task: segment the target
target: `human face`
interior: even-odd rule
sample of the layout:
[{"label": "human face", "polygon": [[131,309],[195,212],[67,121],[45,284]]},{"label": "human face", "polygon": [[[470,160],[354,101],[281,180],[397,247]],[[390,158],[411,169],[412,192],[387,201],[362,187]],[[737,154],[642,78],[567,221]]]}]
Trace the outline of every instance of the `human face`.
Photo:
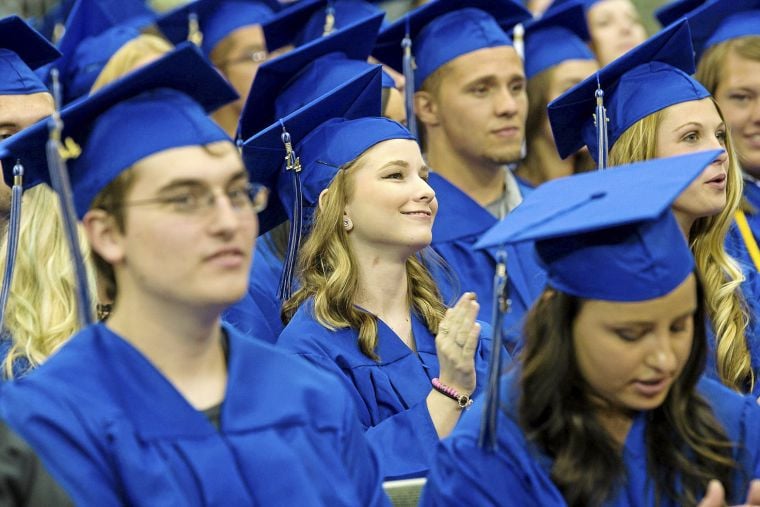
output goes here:
[{"label": "human face", "polygon": [[[124,292],[130,290],[141,299],[155,299],[197,307],[222,309],[242,297],[248,287],[248,274],[258,227],[256,215],[251,207],[234,208],[224,194],[247,183],[248,177],[236,148],[230,142],[219,142],[206,147],[194,146],[169,149],[147,157],[133,166],[134,182],[125,198],[125,224],[120,240],[121,256],[114,265],[120,297],[130,297]],[[183,213],[166,204],[133,205],[127,203],[166,197],[177,197],[185,192],[210,189],[217,199],[212,208],[201,214]]]},{"label": "human face", "polygon": [[[701,151],[725,148],[726,127],[710,97],[701,100],[685,102],[670,106],[662,111],[662,120],[656,129],[656,158],[663,158]],[[726,204],[726,187],[728,182],[729,156],[724,152],[696,178],[676,200],[673,207],[675,212],[684,214],[693,220],[698,218],[715,215],[721,212]]]},{"label": "human face", "polygon": [[[582,81],[599,69],[598,63],[594,60],[566,60],[551,68],[550,73],[546,101],[547,104],[568,90],[573,86]],[[544,137],[554,145],[554,138],[546,111],[544,109]]]},{"label": "human face", "polygon": [[[262,27],[258,25],[248,25],[231,32],[212,52],[212,60],[218,66],[240,97],[238,101],[241,111],[246,99],[257,70],[268,58],[267,48]],[[217,53],[217,48],[222,48],[222,44],[227,49],[223,55]]]},{"label": "human face", "polygon": [[399,90],[395,88],[389,88],[387,91],[387,100],[383,112],[383,116],[391,119],[403,124],[406,124],[406,114],[404,100],[403,96]]},{"label": "human face", "polygon": [[721,78],[715,93],[715,98],[719,103],[731,132],[735,148],[744,170],[755,178],[760,178],[760,61],[744,58],[731,51],[723,64]]},{"label": "human face", "polygon": [[639,44],[645,41],[647,37],[645,29],[641,22],[639,14],[633,3],[629,0],[600,0],[588,8],[587,17],[592,47],[601,66],[606,65]]},{"label": "human face", "polygon": [[678,379],[691,353],[694,329],[694,317],[697,307],[695,275],[690,275],[683,283],[663,297],[641,302],[614,302],[598,300],[585,300],[573,324],[573,341],[578,370],[590,389],[592,398],[600,401],[602,407],[626,412],[655,409],[663,403],[674,381]]},{"label": "human face", "polygon": [[[52,114],[54,109],[52,96],[47,92],[26,95],[0,95],[0,139],[5,139],[22,130],[32,125],[38,121]],[[8,216],[10,209],[11,189],[0,177],[0,216]]]},{"label": "human face", "polygon": [[429,170],[422,157],[418,145],[412,140],[394,139],[379,143],[365,152],[354,169],[347,176],[353,179],[350,183],[351,193],[348,197],[344,212],[345,216],[351,220],[353,227],[349,233],[349,239],[354,249],[365,253],[380,250],[400,253],[400,258],[405,259],[430,244],[432,240],[432,228],[438,205],[434,192],[427,182]]},{"label": "human face", "polygon": [[519,160],[523,141],[528,102],[526,91],[526,82],[522,62],[512,46],[501,46],[478,50],[461,56],[448,63],[435,101],[440,125],[451,148],[463,159],[479,165],[483,163],[501,165]]}]

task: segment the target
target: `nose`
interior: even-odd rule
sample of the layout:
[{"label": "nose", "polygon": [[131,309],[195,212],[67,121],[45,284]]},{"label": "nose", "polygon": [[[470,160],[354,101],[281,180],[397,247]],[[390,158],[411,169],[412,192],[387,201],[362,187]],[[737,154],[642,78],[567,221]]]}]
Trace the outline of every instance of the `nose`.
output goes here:
[{"label": "nose", "polygon": [[653,345],[647,356],[647,365],[661,373],[672,374],[677,370],[677,358],[673,348],[673,342],[668,332],[655,335]]},{"label": "nose", "polygon": [[522,92],[512,92],[507,85],[500,93],[494,94],[494,110],[497,116],[506,116],[511,117],[518,113],[518,101]]},{"label": "nose", "polygon": [[760,125],[760,98],[756,97],[750,109],[750,121],[756,125]]},{"label": "nose", "polygon": [[235,208],[227,195],[222,192],[216,195],[210,211],[211,216],[210,225],[211,233],[226,236],[232,235],[240,226],[243,217],[243,213],[251,213],[253,219],[256,220],[255,212],[251,211],[242,210]]},{"label": "nose", "polygon": [[721,165],[722,166],[726,164],[728,160],[728,155],[726,151],[725,150],[714,160],[713,164]]},{"label": "nose", "polygon": [[435,198],[435,192],[426,180],[419,176],[416,192],[416,200],[430,202]]}]

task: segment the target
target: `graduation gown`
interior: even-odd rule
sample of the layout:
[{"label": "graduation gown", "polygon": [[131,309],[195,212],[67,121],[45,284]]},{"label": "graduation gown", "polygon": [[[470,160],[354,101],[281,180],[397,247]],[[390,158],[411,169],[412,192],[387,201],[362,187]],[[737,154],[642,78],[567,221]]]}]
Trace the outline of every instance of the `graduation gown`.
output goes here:
[{"label": "graduation gown", "polygon": [[[426,399],[431,390],[431,380],[439,375],[439,366],[435,346],[435,338],[428,330],[421,319],[412,313],[412,327],[417,349],[416,354],[384,323],[378,318],[378,338],[376,351],[381,361],[374,361],[359,350],[357,330],[346,328],[332,331],[319,324],[313,315],[313,302],[310,298],[302,304],[282,333],[278,341],[279,346],[333,372],[345,381],[358,406],[358,417],[368,439],[378,455],[385,480],[424,476],[429,468],[435,446],[439,439],[426,405]],[[477,388],[476,397],[485,381],[490,349],[490,332],[485,325],[476,354]]]},{"label": "graduation gown", "polygon": [[228,330],[228,382],[218,431],[203,413],[195,409],[140,352],[101,323],[82,330],[46,363],[22,379],[5,385],[0,404],[3,419],[33,447],[50,471],[78,505],[106,507],[119,505],[144,506],[359,505],[386,505],[376,461],[356,422],[352,403],[338,381],[264,344]]},{"label": "graduation gown", "polygon": [[[477,445],[483,406],[477,401],[449,438],[441,442],[422,497],[421,506],[468,505],[481,507],[491,505],[523,507],[558,506],[566,505],[561,494],[552,481],[550,474],[552,461],[527,440],[515,417],[501,410],[498,417],[498,452],[492,453],[483,451]],[[742,396],[713,381],[704,379],[699,384],[699,390],[709,403],[730,439],[741,447],[733,455],[739,466],[733,485],[734,497],[729,506],[744,500],[750,479],[760,477],[760,411],[754,399]],[[647,475],[647,459],[645,435],[647,421],[646,413],[641,413],[635,418],[625,443],[623,457],[627,475],[625,480],[605,506],[640,507],[655,505],[653,482]],[[514,374],[506,376],[502,385],[503,400],[511,409],[515,407],[514,396],[504,396],[514,388]],[[676,507],[677,503],[661,497],[659,505],[663,507]]]},{"label": "graduation gown", "polygon": [[[482,234],[498,222],[497,218],[455,186],[436,173],[430,173],[429,184],[434,189],[440,205],[433,227],[433,248],[446,262],[458,280],[458,284],[453,284],[438,270],[430,270],[447,301],[454,301],[464,292],[471,291],[476,293],[480,306],[479,320],[490,323],[492,318],[494,295],[493,281],[497,259],[498,249],[476,250],[472,248]],[[532,242],[507,246],[508,295],[511,301],[510,310],[504,317],[503,329],[508,342],[517,343],[521,334],[523,317],[546,286],[546,274],[539,265]]]}]

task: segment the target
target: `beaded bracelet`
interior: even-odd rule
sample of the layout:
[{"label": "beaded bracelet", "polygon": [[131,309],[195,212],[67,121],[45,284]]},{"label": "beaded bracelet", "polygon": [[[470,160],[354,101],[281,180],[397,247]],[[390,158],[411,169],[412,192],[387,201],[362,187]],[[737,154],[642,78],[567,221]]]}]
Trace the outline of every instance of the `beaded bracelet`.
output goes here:
[{"label": "beaded bracelet", "polygon": [[461,409],[465,409],[472,405],[473,401],[468,394],[461,394],[453,388],[444,384],[436,377],[431,380],[431,383],[434,389],[444,395],[456,401]]}]

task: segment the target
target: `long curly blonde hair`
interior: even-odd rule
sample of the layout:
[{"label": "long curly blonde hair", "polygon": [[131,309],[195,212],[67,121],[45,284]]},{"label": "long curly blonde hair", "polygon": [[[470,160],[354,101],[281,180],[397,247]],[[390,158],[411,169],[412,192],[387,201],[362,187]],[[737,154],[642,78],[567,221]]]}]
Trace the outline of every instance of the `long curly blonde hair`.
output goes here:
[{"label": "long curly blonde hair", "polygon": [[[751,390],[755,380],[745,334],[748,321],[748,314],[741,290],[744,277],[738,264],[724,249],[725,235],[731,226],[736,211],[740,206],[743,189],[742,177],[729,132],[726,136],[726,149],[729,160],[726,191],[726,205],[718,215],[697,219],[691,229],[688,240],[704,285],[707,311],[715,334],[717,372],[722,382],[738,391]],[[640,120],[623,133],[611,148],[609,158],[609,165],[619,165],[656,158],[657,141],[656,136],[657,129],[663,117],[663,111],[658,111]],[[720,117],[725,121],[719,106],[713,101]]]},{"label": "long curly blonde hair", "polygon": [[[348,235],[342,225],[343,211],[353,188],[352,174],[361,164],[362,156],[339,170],[316,211],[312,230],[299,252],[298,265],[300,287],[290,299],[284,303],[282,311],[284,322],[289,321],[300,305],[309,298],[314,299],[314,313],[318,322],[328,329],[353,328],[359,331],[359,348],[365,355],[375,360],[380,360],[375,351],[377,343],[377,317],[354,305],[359,287],[359,269],[348,240]],[[429,249],[425,249],[422,253],[408,257],[406,262],[408,303],[411,309],[422,318],[430,332],[435,334],[446,309],[438,289],[423,260]]]},{"label": "long curly blonde hair", "polygon": [[[3,375],[7,378],[14,377],[14,363],[20,359],[25,359],[31,368],[39,365],[79,329],[75,283],[75,272],[63,227],[58,198],[54,191],[44,185],[39,185],[26,191],[23,196],[18,248],[12,284],[5,316],[5,332],[11,336],[12,344],[3,362]],[[81,227],[79,233],[79,245],[89,269],[89,248]],[[7,254],[7,238],[4,238],[0,250],[0,265],[4,265]],[[88,269],[88,286],[91,294],[95,294],[95,277],[92,270]]]}]

